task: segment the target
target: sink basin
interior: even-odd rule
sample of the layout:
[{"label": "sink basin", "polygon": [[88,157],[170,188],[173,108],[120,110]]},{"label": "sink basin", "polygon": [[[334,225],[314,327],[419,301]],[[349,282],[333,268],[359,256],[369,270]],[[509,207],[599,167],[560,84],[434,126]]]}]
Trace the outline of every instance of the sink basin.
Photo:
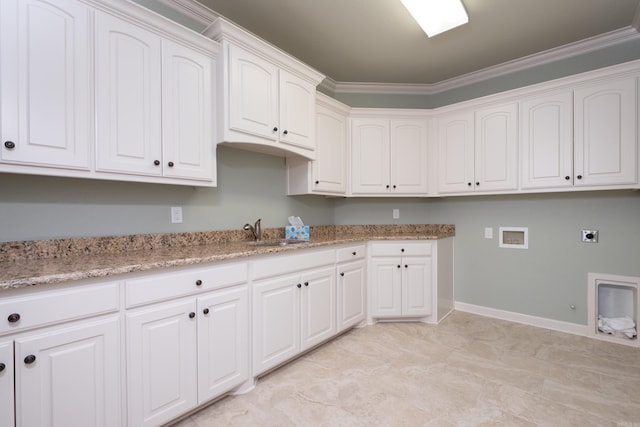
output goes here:
[{"label": "sink basin", "polygon": [[308,243],[307,241],[301,240],[295,240],[280,239],[276,240],[267,240],[248,242],[249,245],[261,247],[268,246],[266,247],[273,246],[285,246],[295,244]]}]

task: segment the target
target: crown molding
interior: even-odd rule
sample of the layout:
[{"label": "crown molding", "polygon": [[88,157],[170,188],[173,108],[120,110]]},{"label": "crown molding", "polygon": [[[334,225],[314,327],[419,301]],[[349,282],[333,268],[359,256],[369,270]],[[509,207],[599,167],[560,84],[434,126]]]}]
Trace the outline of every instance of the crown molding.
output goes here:
[{"label": "crown molding", "polygon": [[[400,95],[433,95],[538,66],[547,64],[560,60],[592,52],[601,49],[634,40],[640,40],[640,5],[638,5],[631,26],[555,48],[456,77],[431,84],[375,83],[351,82],[338,82],[328,77],[321,83],[322,87],[332,93],[346,93]],[[201,23],[206,27],[221,16],[195,0],[156,0]]]}]

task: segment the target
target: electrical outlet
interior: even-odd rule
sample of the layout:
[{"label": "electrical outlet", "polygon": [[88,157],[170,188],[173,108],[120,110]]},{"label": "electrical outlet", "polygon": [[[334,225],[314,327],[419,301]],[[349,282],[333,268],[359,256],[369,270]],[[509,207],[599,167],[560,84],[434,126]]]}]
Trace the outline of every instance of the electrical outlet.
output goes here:
[{"label": "electrical outlet", "polygon": [[171,207],[171,222],[174,223],[183,223],[182,207]]},{"label": "electrical outlet", "polygon": [[492,239],[493,237],[493,228],[491,227],[485,227],[484,232],[484,237],[487,239]]},{"label": "electrical outlet", "polygon": [[590,243],[598,243],[598,240],[599,234],[598,230],[582,230],[582,237],[581,241],[583,242]]},{"label": "electrical outlet", "polygon": [[392,213],[393,219],[399,219],[400,216],[399,209],[393,209],[393,212]]}]

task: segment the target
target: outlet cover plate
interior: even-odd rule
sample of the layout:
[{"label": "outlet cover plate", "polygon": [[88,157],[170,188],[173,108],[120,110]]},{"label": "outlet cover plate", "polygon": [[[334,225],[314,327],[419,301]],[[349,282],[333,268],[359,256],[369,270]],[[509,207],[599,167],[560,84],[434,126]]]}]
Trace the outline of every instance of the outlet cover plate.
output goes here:
[{"label": "outlet cover plate", "polygon": [[582,230],[581,235],[582,236],[581,241],[587,243],[598,243],[598,240],[599,234],[598,230]]}]

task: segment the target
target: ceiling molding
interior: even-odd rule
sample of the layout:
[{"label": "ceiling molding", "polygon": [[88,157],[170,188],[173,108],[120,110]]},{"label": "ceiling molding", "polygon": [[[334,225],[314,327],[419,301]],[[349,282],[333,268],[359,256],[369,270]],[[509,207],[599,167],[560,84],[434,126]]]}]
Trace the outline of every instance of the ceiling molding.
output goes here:
[{"label": "ceiling molding", "polygon": [[[414,95],[432,95],[455,89],[501,76],[575,56],[634,40],[640,40],[640,4],[635,13],[631,26],[531,55],[439,82],[431,84],[375,83],[351,82],[338,82],[328,77],[319,85],[323,88],[333,93],[342,93]],[[220,16],[212,10],[195,0],[156,0],[180,13],[198,21],[206,27]]]},{"label": "ceiling molding", "polygon": [[483,81],[538,66],[587,53],[633,40],[640,40],[640,32],[633,27],[629,27],[559,47],[504,63],[433,84],[395,84],[347,82],[327,82],[327,90],[332,87],[335,93],[386,94],[421,95],[432,95]]}]

